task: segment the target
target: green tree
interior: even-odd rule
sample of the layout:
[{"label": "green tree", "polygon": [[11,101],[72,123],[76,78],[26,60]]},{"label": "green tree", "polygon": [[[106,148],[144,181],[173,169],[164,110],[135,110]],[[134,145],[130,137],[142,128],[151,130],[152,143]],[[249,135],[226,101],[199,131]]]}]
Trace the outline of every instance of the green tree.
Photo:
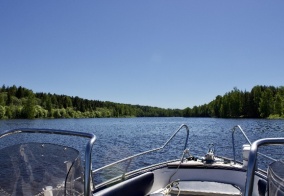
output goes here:
[{"label": "green tree", "polygon": [[235,87],[232,91],[226,94],[226,97],[228,109],[226,112],[226,117],[238,117],[240,116],[241,106],[241,92]]},{"label": "green tree", "polygon": [[17,88],[14,84],[12,87],[8,88],[8,94],[12,96],[16,96]]},{"label": "green tree", "polygon": [[52,117],[53,116],[52,113],[52,104],[50,96],[47,96],[46,100],[46,104],[45,102],[46,106],[45,110],[46,108],[48,112],[48,117]]},{"label": "green tree", "polygon": [[220,117],[221,115],[220,111],[221,113],[222,98],[222,96],[218,95],[215,99],[215,101],[213,101],[213,111],[212,115],[215,117]]},{"label": "green tree", "polygon": [[227,93],[223,98],[222,101],[220,109],[220,117],[224,118],[228,118],[229,116],[230,107]]},{"label": "green tree", "polygon": [[64,108],[72,107],[72,101],[70,97],[66,96],[64,98]]},{"label": "green tree", "polygon": [[280,116],[282,116],[283,108],[283,99],[280,93],[277,93],[275,98],[274,107],[274,114],[276,114]]},{"label": "green tree", "polygon": [[245,91],[246,92],[242,93],[241,97],[240,108],[240,116],[245,117],[251,117],[249,116],[250,110],[250,93]]},{"label": "green tree", "polygon": [[32,93],[30,93],[26,102],[24,105],[23,110],[23,116],[26,118],[31,119],[35,118],[36,113],[35,106],[35,95]]},{"label": "green tree", "polygon": [[0,105],[0,119],[4,119],[5,115],[5,107]]},{"label": "green tree", "polygon": [[6,104],[6,98],[7,96],[5,92],[1,92],[0,95],[0,104],[1,106],[5,106]]},{"label": "green tree", "polygon": [[184,109],[183,112],[183,116],[186,117],[191,117],[191,108],[188,107]]},{"label": "green tree", "polygon": [[25,96],[24,91],[24,90],[21,86],[17,89],[16,93],[16,97],[20,99],[21,98]]},{"label": "green tree", "polygon": [[260,86],[256,86],[252,88],[251,93],[250,103],[251,107],[250,112],[250,117],[257,118],[261,117],[260,116],[259,107],[260,101],[262,94],[262,88],[264,88]]},{"label": "green tree", "polygon": [[260,116],[264,118],[268,117],[271,113],[272,115],[273,107],[273,93],[271,89],[268,88],[266,89],[262,92],[260,100],[259,107]]},{"label": "green tree", "polygon": [[35,114],[34,114],[36,118],[46,118],[48,113],[48,111],[43,108],[39,105],[35,105],[34,110],[35,110]]}]

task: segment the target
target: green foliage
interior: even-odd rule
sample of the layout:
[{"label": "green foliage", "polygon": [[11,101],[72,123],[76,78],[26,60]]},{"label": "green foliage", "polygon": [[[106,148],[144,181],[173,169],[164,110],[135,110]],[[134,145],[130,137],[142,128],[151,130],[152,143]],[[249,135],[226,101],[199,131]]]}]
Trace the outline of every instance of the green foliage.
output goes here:
[{"label": "green foliage", "polygon": [[190,108],[188,107],[183,110],[175,109],[166,109],[154,107],[116,103],[105,101],[83,99],[78,97],[72,97],[64,95],[59,95],[47,93],[34,93],[30,90],[23,87],[18,87],[14,86],[10,87],[3,85],[0,89],[0,119],[7,119],[26,118],[30,119],[37,118],[94,118],[117,117],[178,117],[182,116],[187,117],[206,117],[237,118],[241,117],[252,118],[284,118],[284,87],[262,86],[254,86],[250,92],[240,90],[236,88],[222,96],[218,95],[214,100],[207,104]]},{"label": "green foliage", "polygon": [[4,119],[5,115],[5,107],[0,105],[0,119]]},{"label": "green foliage", "polygon": [[284,117],[284,116],[281,116],[277,114],[273,114],[269,115],[268,119],[283,119]]},{"label": "green foliage", "polygon": [[34,117],[37,118],[47,118],[48,116],[48,110],[47,110],[43,108],[39,105],[35,105],[34,108],[35,112],[34,110]]},{"label": "green foliage", "polygon": [[218,95],[215,99],[208,104],[203,105],[199,106],[195,106],[192,108],[186,108],[184,111],[184,116],[187,117],[205,117],[203,116],[226,118],[238,118],[242,117],[251,118],[284,118],[284,87],[280,87],[276,88],[272,86],[254,86],[251,92],[241,91],[236,88],[234,88],[231,92],[227,93],[223,96]]},{"label": "green foliage", "polygon": [[0,92],[0,104],[1,106],[5,106],[6,104],[7,97],[7,93],[5,92]]},{"label": "green foliage", "polygon": [[36,111],[35,102],[36,100],[34,94],[31,93],[28,97],[25,103],[24,104],[22,114],[23,112],[23,117],[25,118],[32,119],[36,117]]},{"label": "green foliage", "polygon": [[264,118],[268,117],[269,115],[273,113],[273,93],[271,89],[268,88],[264,90],[261,94],[260,100],[259,107],[260,116]]},{"label": "green foliage", "polygon": [[282,93],[278,92],[275,97],[274,108],[274,114],[277,115],[282,116],[284,109],[284,96],[280,94]]},{"label": "green foliage", "polygon": [[167,116],[182,116],[182,110],[175,110],[144,106],[106,102],[95,100],[80,99],[78,96],[72,97],[64,95],[59,95],[47,93],[34,93],[30,90],[22,87],[13,86],[8,88],[4,85],[0,89],[0,105],[4,107],[1,110],[1,118],[6,118],[10,119],[19,118],[27,118],[31,119],[36,118],[92,118],[115,117],[120,117]]}]

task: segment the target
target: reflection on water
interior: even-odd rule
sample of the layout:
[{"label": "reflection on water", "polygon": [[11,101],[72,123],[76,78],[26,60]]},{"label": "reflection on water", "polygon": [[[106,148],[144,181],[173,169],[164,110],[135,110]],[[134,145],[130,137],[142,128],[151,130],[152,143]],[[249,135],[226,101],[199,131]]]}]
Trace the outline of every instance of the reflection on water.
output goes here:
[{"label": "reflection on water", "polygon": [[[94,133],[97,137],[93,151],[93,168],[95,169],[130,155],[162,146],[166,142],[173,132],[177,130],[181,124],[187,124],[190,129],[189,144],[190,154],[204,156],[208,149],[208,144],[215,143],[215,150],[216,154],[228,157],[232,157],[231,129],[236,125],[240,125],[247,134],[249,139],[253,142],[258,139],[268,137],[284,137],[284,120],[243,119],[227,119],[205,118],[107,118],[105,119],[60,119],[28,120],[0,120],[0,130],[4,130],[18,128],[50,128],[90,132]],[[131,162],[130,169],[152,163],[156,163],[167,159],[164,157],[180,158],[184,144],[185,131],[182,130],[172,142],[163,150],[159,153],[151,153],[144,159],[138,159]],[[85,144],[85,141],[67,139],[63,137],[63,139],[56,138],[57,142],[83,149]],[[235,135],[237,150],[237,159],[241,160],[241,147],[246,141],[238,131]],[[283,147],[276,150],[269,149],[264,151],[273,156],[278,153],[278,158],[284,154]],[[27,135],[25,139],[31,139]]]}]

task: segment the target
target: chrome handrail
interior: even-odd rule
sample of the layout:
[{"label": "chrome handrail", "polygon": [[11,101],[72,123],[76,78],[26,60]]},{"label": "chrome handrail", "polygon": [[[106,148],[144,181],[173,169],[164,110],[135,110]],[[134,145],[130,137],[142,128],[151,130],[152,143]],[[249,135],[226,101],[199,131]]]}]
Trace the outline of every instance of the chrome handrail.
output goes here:
[{"label": "chrome handrail", "polygon": [[251,148],[249,154],[248,163],[248,167],[246,177],[245,192],[245,196],[249,196],[252,195],[254,178],[254,173],[256,169],[257,154],[258,147],[265,145],[275,145],[280,144],[284,145],[284,138],[267,138],[265,139],[261,139],[256,141],[252,143]]},{"label": "chrome handrail", "polygon": [[[251,145],[251,143],[247,136],[243,130],[240,126],[241,125],[237,125],[233,127],[232,130],[232,138],[233,150],[234,164],[236,164],[235,145],[234,138],[234,134],[236,130],[240,130],[242,134],[250,145]],[[237,128],[239,129],[236,129]]]},{"label": "chrome handrail", "polygon": [[[96,169],[92,171],[93,174],[103,169],[110,167],[114,165],[128,160],[131,161],[132,159],[137,157],[148,153],[157,151],[163,149],[175,136],[182,128],[185,128],[187,132],[187,135],[184,147],[184,151],[186,149],[188,141],[189,135],[189,129],[187,125],[183,124],[182,124],[174,133],[164,144],[164,145],[158,148],[157,148],[150,150],[139,153],[125,158],[112,163],[104,166],[100,168]],[[124,172],[122,176],[123,178],[126,172],[126,171]]]},{"label": "chrome handrail", "polygon": [[47,129],[26,128],[25,128],[21,128],[19,129],[15,129],[6,131],[0,134],[0,139],[6,136],[19,133],[35,133],[54,134],[62,135],[77,136],[86,138],[90,138],[90,139],[86,146],[85,153],[85,161],[84,180],[84,196],[89,196],[90,194],[90,189],[91,175],[90,177],[91,171],[91,158],[92,148],[94,143],[96,139],[96,137],[94,134],[90,133],[78,132],[65,130]]},{"label": "chrome handrail", "polygon": [[[240,126],[241,125],[237,125],[233,127],[232,132],[232,138],[233,150],[234,164],[236,164],[236,160],[235,149],[234,134],[236,130],[240,130],[242,134],[245,138],[251,147],[251,142],[248,138],[244,131],[243,130]],[[273,158],[266,155],[262,153],[258,152],[258,154],[264,157],[273,161],[276,161],[276,159],[273,159]],[[237,128],[239,129],[236,129]]]}]

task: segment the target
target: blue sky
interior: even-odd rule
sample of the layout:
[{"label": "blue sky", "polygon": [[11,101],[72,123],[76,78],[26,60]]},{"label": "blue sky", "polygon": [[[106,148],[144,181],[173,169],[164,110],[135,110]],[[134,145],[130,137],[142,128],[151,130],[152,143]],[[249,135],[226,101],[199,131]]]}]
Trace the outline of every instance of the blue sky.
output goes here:
[{"label": "blue sky", "polygon": [[223,95],[236,87],[241,90],[250,91],[254,85],[265,85],[282,86],[284,73],[284,0],[237,1],[219,0],[210,1],[172,0],[94,0],[90,1],[68,0],[0,0],[0,84],[22,86],[37,92],[55,93],[95,100],[183,109],[204,104],[214,100],[217,95]]}]

